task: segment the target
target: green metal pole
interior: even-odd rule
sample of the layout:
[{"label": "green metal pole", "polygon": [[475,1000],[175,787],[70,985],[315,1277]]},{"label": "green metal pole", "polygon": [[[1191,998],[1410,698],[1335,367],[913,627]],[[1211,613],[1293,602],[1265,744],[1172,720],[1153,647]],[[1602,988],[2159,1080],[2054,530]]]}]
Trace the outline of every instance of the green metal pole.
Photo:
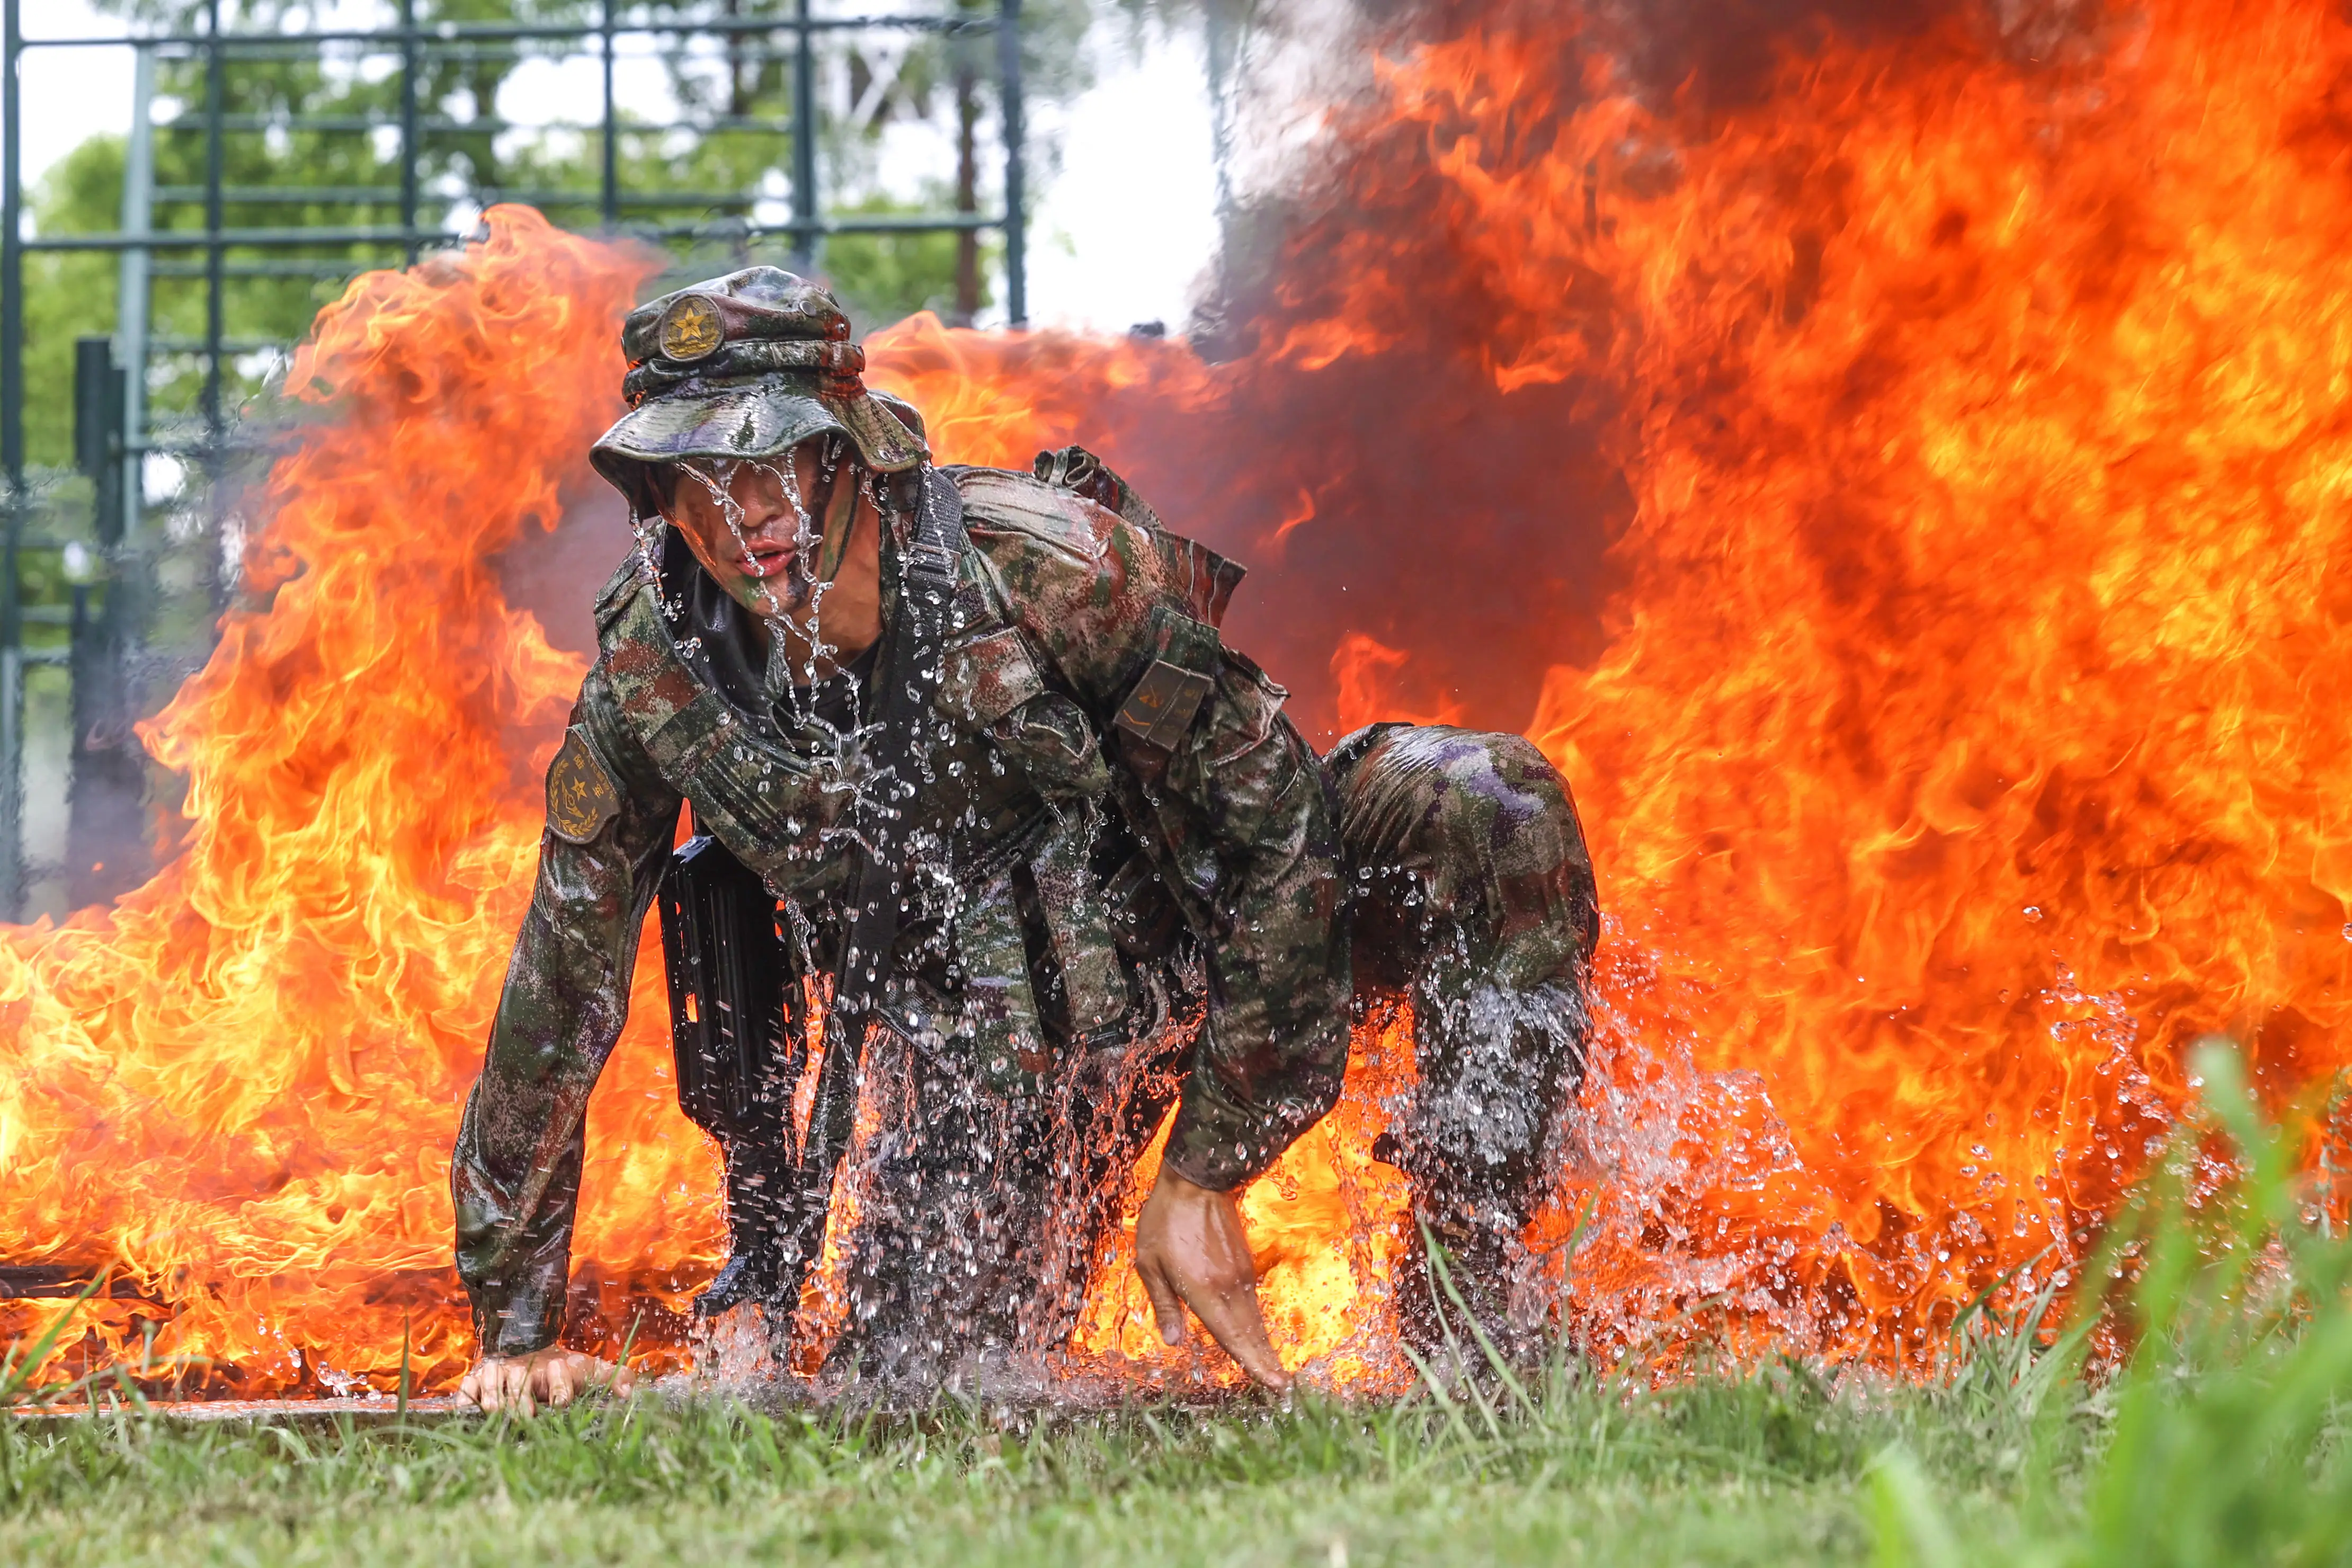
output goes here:
[{"label": "green metal pole", "polygon": [[[206,124],[205,242],[206,315],[205,345],[206,368],[201,398],[205,434],[205,468],[211,536],[217,543],[226,522],[226,418],[222,402],[225,328],[224,146],[226,51],[221,46],[221,0],[207,0]],[[225,576],[236,568],[225,566],[214,551],[213,600],[216,611],[226,606],[228,584]]]},{"label": "green metal pole", "polygon": [[617,152],[617,114],[615,92],[614,27],[613,0],[603,0],[600,16],[602,46],[603,127],[601,209],[606,229],[617,228],[620,215]]},{"label": "green metal pole", "polygon": [[22,42],[20,0],[5,0],[5,17],[0,23],[0,463],[12,500],[22,489],[25,470],[23,356],[24,343],[20,92],[19,82]]},{"label": "green metal pole", "polygon": [[223,427],[221,357],[225,330],[224,247],[220,236],[225,226],[224,179],[225,52],[219,42],[221,26],[219,0],[207,0],[205,175],[206,287],[205,376],[203,388],[203,412],[216,468]]},{"label": "green metal pole", "polygon": [[418,256],[417,218],[419,197],[417,163],[418,157],[417,37],[413,0],[400,0],[399,12],[402,56],[400,149],[401,223],[405,237],[405,258],[412,266]]},{"label": "green metal pole", "polygon": [[26,505],[24,415],[24,277],[20,69],[23,48],[20,0],[5,0],[5,18],[0,18],[0,489],[5,489],[5,545],[0,545],[0,919],[21,919],[25,890],[23,840],[22,616],[19,558]]},{"label": "green metal pole", "polygon": [[[143,498],[144,455],[131,448],[146,435],[145,381],[148,367],[151,305],[151,253],[142,246],[123,250],[118,272],[117,336],[126,379],[121,426],[126,449],[122,459],[123,538],[133,539],[138,531]],[[121,226],[125,234],[144,235],[152,228],[153,146],[152,104],[157,58],[152,47],[137,49],[131,135],[127,150]]]},{"label": "green metal pole", "polygon": [[817,204],[817,120],[814,89],[814,62],[811,25],[811,0],[796,0],[794,20],[797,31],[797,47],[794,61],[793,116],[793,194],[794,249],[803,270],[814,268],[820,230]]},{"label": "green metal pole", "polygon": [[1025,119],[1023,91],[1020,26],[1023,0],[1001,0],[997,34],[1004,163],[1003,177],[1005,266],[1009,325],[1018,328],[1027,324],[1025,251],[1025,173],[1024,156]]}]

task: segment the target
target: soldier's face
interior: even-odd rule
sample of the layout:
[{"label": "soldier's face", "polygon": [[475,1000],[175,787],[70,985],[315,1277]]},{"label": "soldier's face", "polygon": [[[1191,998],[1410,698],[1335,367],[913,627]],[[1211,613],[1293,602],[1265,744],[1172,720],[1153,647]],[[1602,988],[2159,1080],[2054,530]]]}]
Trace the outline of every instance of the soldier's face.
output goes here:
[{"label": "soldier's face", "polygon": [[824,520],[814,513],[825,477],[821,443],[811,441],[771,459],[701,459],[675,466],[666,514],[722,590],[756,613],[770,617],[793,616],[806,607],[829,563],[821,563]]}]

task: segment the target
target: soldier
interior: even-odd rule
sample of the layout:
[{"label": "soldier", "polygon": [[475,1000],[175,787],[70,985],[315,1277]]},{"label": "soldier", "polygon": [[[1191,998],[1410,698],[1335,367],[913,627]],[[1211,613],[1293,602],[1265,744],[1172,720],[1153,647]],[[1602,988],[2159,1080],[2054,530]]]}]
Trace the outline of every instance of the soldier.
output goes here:
[{"label": "soldier", "polygon": [[[1136,1264],[1167,1342],[1181,1342],[1187,1306],[1255,1381],[1281,1388],[1234,1195],[1337,1101],[1352,1016],[1402,1001],[1415,1008],[1418,1087],[1376,1152],[1409,1174],[1417,1217],[1448,1246],[1477,1309],[1501,1321],[1513,1242],[1546,1188],[1546,1142],[1583,1067],[1582,975],[1598,931],[1593,876],[1565,782],[1524,739],[1438,727],[1373,725],[1319,760],[1280,711],[1286,693],[1216,630],[1241,570],[1169,531],[1120,479],[1078,447],[1040,457],[1034,474],[931,465],[916,412],[866,388],[845,315],[822,288],[758,267],[640,306],[624,325],[628,412],[593,448],[596,468],[627,496],[641,543],[596,605],[600,649],[553,764],[538,879],[453,1159],[457,1264],[473,1302],[481,1358],[462,1388],[485,1408],[560,1403],[614,1369],[558,1348],[588,1096],[624,1020],[640,927],[660,892],[686,1109],[720,1139],[733,1253],[698,1310],[756,1302],[788,1332],[856,1102],[879,1111],[860,1156],[848,1315],[830,1363],[853,1376],[940,1378],[981,1354],[1049,1352],[1068,1335],[1133,1161],[1171,1102],[1177,1117],[1136,1233]],[[818,1066],[806,1010],[830,979],[832,1002]],[[820,1074],[814,1110],[794,1109],[805,1071]],[[672,855],[682,805],[697,837]]]}]

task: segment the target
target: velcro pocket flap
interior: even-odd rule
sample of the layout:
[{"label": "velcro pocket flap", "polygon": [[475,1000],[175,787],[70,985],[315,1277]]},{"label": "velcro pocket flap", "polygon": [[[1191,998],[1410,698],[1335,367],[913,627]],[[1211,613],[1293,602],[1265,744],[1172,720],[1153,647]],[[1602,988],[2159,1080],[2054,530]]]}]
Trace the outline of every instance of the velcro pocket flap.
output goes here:
[{"label": "velcro pocket flap", "polygon": [[941,710],[973,730],[986,729],[1015,708],[1045,691],[1045,682],[1019,632],[1009,626],[948,648],[942,658]]}]

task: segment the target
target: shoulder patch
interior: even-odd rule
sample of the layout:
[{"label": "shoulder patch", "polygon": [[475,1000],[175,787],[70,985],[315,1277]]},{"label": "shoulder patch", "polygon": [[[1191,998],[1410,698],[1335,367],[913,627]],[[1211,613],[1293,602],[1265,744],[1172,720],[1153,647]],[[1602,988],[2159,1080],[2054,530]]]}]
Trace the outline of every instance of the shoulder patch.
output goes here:
[{"label": "shoulder patch", "polygon": [[1146,745],[1160,751],[1171,751],[1188,729],[1213,684],[1209,678],[1159,658],[1144,672],[1114,719],[1115,725]]},{"label": "shoulder patch", "polygon": [[550,830],[571,843],[585,845],[595,838],[621,808],[618,788],[595,754],[582,726],[571,727],[548,773],[546,821]]},{"label": "shoulder patch", "polygon": [[1219,633],[1213,627],[1165,606],[1155,615],[1155,657],[1130,690],[1115,717],[1113,724],[1146,745],[1163,751],[1171,751],[1186,731],[1214,684],[1222,649]]}]

